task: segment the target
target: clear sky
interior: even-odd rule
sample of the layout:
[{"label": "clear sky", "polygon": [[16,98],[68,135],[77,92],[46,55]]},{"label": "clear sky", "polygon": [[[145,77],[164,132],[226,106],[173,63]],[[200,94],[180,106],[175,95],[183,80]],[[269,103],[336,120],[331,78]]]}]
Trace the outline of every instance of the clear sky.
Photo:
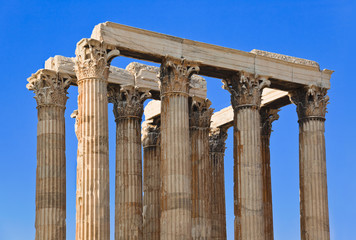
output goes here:
[{"label": "clear sky", "polygon": [[[154,1],[67,1],[40,1],[0,0],[0,62],[2,90],[0,96],[1,108],[0,127],[0,240],[15,240],[34,239],[36,148],[36,131],[37,115],[34,94],[25,88],[27,78],[39,69],[44,67],[44,60],[55,55],[74,57],[76,43],[82,38],[89,37],[94,26],[100,22],[110,21],[181,37],[246,51],[259,49],[318,61],[322,69],[326,68],[336,70],[331,79],[330,102],[327,115],[326,128],[327,163],[331,237],[338,240],[352,240],[356,234],[356,183],[355,175],[356,169],[355,86],[355,50],[356,24],[355,17],[356,5],[354,0],[298,0],[200,1]],[[271,141],[271,158],[275,240],[300,240],[298,156],[298,127],[295,106],[291,105],[282,109],[279,120],[274,123]],[[74,120],[69,117],[76,108],[77,89],[71,86],[66,110],[67,196],[67,240],[75,240],[75,181],[77,141],[74,132]],[[225,158],[227,219],[228,239],[233,239],[233,220],[232,135],[230,130]],[[208,95],[217,111],[229,105],[229,95],[221,86],[220,80],[208,78]],[[111,234],[113,238],[115,123],[110,104],[109,124],[110,128],[111,218]],[[120,57],[114,60],[113,65],[124,68],[132,59]]]}]

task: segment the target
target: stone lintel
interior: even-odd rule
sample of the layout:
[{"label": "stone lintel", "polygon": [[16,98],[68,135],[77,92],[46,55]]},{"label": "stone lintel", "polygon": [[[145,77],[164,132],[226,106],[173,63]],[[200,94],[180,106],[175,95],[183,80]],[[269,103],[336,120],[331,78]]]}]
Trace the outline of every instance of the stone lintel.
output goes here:
[{"label": "stone lintel", "polygon": [[327,70],[320,70],[319,66],[313,61],[290,57],[283,57],[272,54],[264,54],[252,52],[247,52],[204,43],[176,37],[110,22],[106,22],[96,25],[93,31],[91,37],[105,42],[118,48],[122,55],[154,62],[160,63],[164,57],[169,56],[179,59],[183,58],[189,61],[193,61],[200,62],[200,74],[211,77],[224,78],[232,72],[243,71],[259,75],[269,76],[272,83],[281,83],[288,88],[293,88],[296,86],[313,84],[325,88],[330,88],[330,78],[333,71]]}]

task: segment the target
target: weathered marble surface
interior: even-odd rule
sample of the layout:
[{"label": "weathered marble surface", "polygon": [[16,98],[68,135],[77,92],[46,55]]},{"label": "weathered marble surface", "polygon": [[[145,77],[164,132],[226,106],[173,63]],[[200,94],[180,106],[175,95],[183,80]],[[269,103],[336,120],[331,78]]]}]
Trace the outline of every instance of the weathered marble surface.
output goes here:
[{"label": "weathered marble surface", "polygon": [[[135,62],[132,62],[124,69],[113,66],[110,66],[110,73],[108,77],[108,83],[115,85],[133,85],[143,89],[147,89],[151,91],[160,91],[158,74],[159,72],[159,67],[151,66]],[[70,58],[62,56],[57,55],[46,60],[45,65],[45,69],[53,70],[61,73],[70,75],[74,84],[77,81],[75,73],[75,58]],[[206,82],[204,78],[198,75],[193,75],[190,82],[189,95],[204,98],[206,98],[207,90],[207,86]]]},{"label": "weathered marble surface", "polygon": [[162,62],[160,71],[161,103],[161,195],[161,216],[160,223],[161,239],[173,240],[174,239],[191,239],[192,223],[191,219],[192,209],[192,191],[191,187],[192,173],[192,167],[190,158],[189,127],[188,91],[190,78],[192,74],[197,72],[198,68],[195,63],[167,58]]},{"label": "weathered marble surface", "polygon": [[212,219],[212,229],[211,238],[215,240],[227,240],[226,225],[226,210],[225,193],[224,160],[225,146],[225,142],[227,138],[227,128],[218,128],[216,129],[211,129],[209,140],[209,149],[210,161],[212,165],[212,176],[211,197]]},{"label": "weathered marble surface", "polygon": [[97,25],[93,30],[91,37],[98,40],[103,41],[122,50],[122,54],[129,57],[138,57],[145,60],[156,62],[161,62],[163,58],[167,55],[177,59],[184,58],[189,61],[196,61],[200,63],[200,74],[207,76],[221,78],[227,77],[226,71],[243,71],[259,75],[270,76],[272,83],[282,82],[284,86],[288,88],[297,86],[296,84],[308,85],[313,84],[328,88],[330,87],[330,78],[333,71],[325,69],[321,71],[317,65],[313,64],[305,64],[308,60],[303,61],[295,59],[290,61],[291,58],[286,56],[277,58],[275,54],[257,54],[253,52],[247,52],[204,43],[176,37],[110,22],[106,22]]},{"label": "weathered marble surface", "polygon": [[231,103],[234,110],[234,206],[234,212],[235,218],[234,227],[236,240],[266,240],[263,196],[263,177],[262,173],[263,169],[262,160],[261,141],[260,114],[261,98],[263,88],[268,87],[270,83],[267,79],[256,76],[252,74],[242,72],[224,80],[224,88],[230,92],[231,96]]},{"label": "weathered marble surface", "polygon": [[108,128],[108,109],[107,90],[108,84],[107,77],[109,68],[108,63],[108,56],[105,44],[91,39],[83,39],[77,44],[76,55],[76,70],[78,89],[78,113],[76,118],[77,128],[78,147],[77,166],[77,185],[76,218],[76,240],[110,240],[110,204],[109,181],[109,161]]},{"label": "weathered marble surface", "polygon": [[190,108],[190,139],[191,151],[192,177],[192,239],[197,240],[210,240],[212,236],[212,204],[211,200],[212,172],[212,165],[209,156],[209,143],[210,121],[213,110],[210,106],[211,104],[209,99],[193,98]]},{"label": "weathered marble surface", "polygon": [[143,212],[143,240],[160,240],[160,216],[161,212],[160,205],[160,187],[161,183],[160,174],[160,157],[161,153],[160,144],[160,130],[158,126],[146,121],[142,125],[142,139],[144,155],[144,183]]},{"label": "weathered marble surface", "polygon": [[141,143],[141,125],[143,110],[143,103],[150,96],[150,92],[141,92],[138,87],[130,86],[124,86],[122,87],[109,87],[109,102],[113,103],[113,108],[116,124],[116,160],[115,203],[115,239],[122,239],[139,240],[143,238],[142,194],[142,166]]},{"label": "weathered marble surface", "polygon": [[325,117],[329,98],[327,95],[327,89],[311,85],[294,91],[290,92],[291,101],[296,104],[299,121],[299,151],[300,195],[301,229],[301,240],[308,240],[316,239],[325,240],[330,240],[330,235],[329,217],[328,204],[327,181],[326,161],[325,138],[324,134],[325,130]]},{"label": "weathered marble surface", "polygon": [[65,123],[64,114],[66,106],[67,96],[67,90],[70,84],[70,78],[65,75],[61,75],[54,71],[46,70],[39,70],[37,73],[32,75],[28,80],[27,88],[35,93],[35,97],[37,104],[38,115],[37,134],[37,159],[36,182],[36,216],[35,225],[36,231],[35,240],[66,240],[66,167],[65,144]]}]

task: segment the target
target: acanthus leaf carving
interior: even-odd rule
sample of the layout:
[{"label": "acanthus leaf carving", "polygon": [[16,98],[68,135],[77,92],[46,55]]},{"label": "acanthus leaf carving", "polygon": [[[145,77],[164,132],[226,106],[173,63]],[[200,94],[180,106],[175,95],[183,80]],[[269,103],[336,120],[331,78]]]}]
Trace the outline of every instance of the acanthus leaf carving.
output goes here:
[{"label": "acanthus leaf carving", "polygon": [[161,94],[162,96],[169,93],[173,93],[188,94],[189,89],[190,85],[190,79],[192,75],[199,72],[199,68],[198,63],[185,60],[186,59],[177,59],[169,57],[165,57],[162,61],[159,74]]},{"label": "acanthus leaf carving", "polygon": [[160,127],[156,125],[150,124],[148,124],[145,129],[145,133],[143,137],[142,142],[144,148],[149,147],[155,147],[159,145],[160,137]]},{"label": "acanthus leaf carving", "polygon": [[277,109],[274,109],[266,107],[264,107],[260,109],[261,123],[261,133],[263,136],[267,136],[270,137],[272,130],[272,124],[274,121],[279,119],[279,114],[277,113],[281,110]]},{"label": "acanthus leaf carving", "polygon": [[327,89],[313,85],[308,86],[295,90],[289,93],[290,98],[291,102],[297,106],[297,110],[298,116],[300,121],[310,118],[316,118],[320,120],[325,120],[325,116],[327,112],[327,105],[329,102],[329,98],[327,95]]},{"label": "acanthus leaf carving", "polygon": [[190,126],[192,127],[201,128],[208,128],[210,127],[211,119],[213,112],[214,109],[210,108],[212,102],[208,99],[204,99],[196,97],[193,97],[189,115],[190,122]]},{"label": "acanthus leaf carving", "polygon": [[93,78],[107,80],[109,72],[110,61],[121,53],[116,49],[111,49],[108,45],[103,42],[93,39],[83,39],[77,44],[76,53],[76,65],[75,70],[77,75],[78,81],[84,79]]},{"label": "acanthus leaf carving", "polygon": [[67,75],[63,74],[60,74],[55,71],[45,69],[41,69],[31,76],[28,80],[29,83],[26,86],[27,88],[35,93],[35,98],[38,106],[52,105],[54,106],[65,107],[67,99],[68,99],[67,94],[67,90],[69,87],[71,82],[71,78]]},{"label": "acanthus leaf carving", "polygon": [[217,129],[212,129],[209,136],[209,139],[210,153],[224,153],[226,148],[225,146],[225,142],[228,136],[227,131],[227,129],[223,128],[215,128]]},{"label": "acanthus leaf carving", "polygon": [[260,109],[261,101],[262,90],[270,85],[270,81],[265,77],[241,71],[235,74],[228,78],[222,79],[223,85],[223,89],[228,90],[231,95],[231,104],[235,110],[241,107],[252,107]]},{"label": "acanthus leaf carving", "polygon": [[108,91],[108,101],[114,104],[114,108],[113,110],[116,120],[123,118],[137,118],[141,119],[143,112],[143,105],[144,101],[152,96],[148,89],[141,89],[134,86],[129,85],[125,86],[109,86]]}]

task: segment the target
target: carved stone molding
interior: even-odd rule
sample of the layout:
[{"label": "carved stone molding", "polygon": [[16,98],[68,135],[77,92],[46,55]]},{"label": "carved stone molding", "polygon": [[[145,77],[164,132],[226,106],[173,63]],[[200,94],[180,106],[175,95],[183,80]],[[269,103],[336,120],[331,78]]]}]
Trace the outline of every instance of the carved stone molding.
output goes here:
[{"label": "carved stone molding", "polygon": [[227,131],[227,129],[223,128],[219,128],[215,129],[212,129],[209,136],[209,140],[210,152],[213,153],[224,153],[226,148],[225,146],[225,142],[228,136]]},{"label": "carved stone molding", "polygon": [[303,88],[298,89],[289,93],[290,99],[297,107],[297,111],[299,119],[299,121],[304,121],[302,120],[313,118],[321,120],[325,120],[325,116],[327,111],[327,106],[329,99],[327,95],[327,89],[315,86],[316,85],[311,85]]},{"label": "carved stone molding", "polygon": [[119,50],[114,49],[110,49],[110,46],[104,43],[94,39],[83,39],[78,42],[76,50],[76,66],[75,68],[78,80],[79,81],[83,79],[93,78],[107,80],[109,72],[109,66],[112,59],[120,54]]},{"label": "carved stone molding", "polygon": [[184,59],[177,59],[169,57],[165,57],[161,64],[159,76],[160,82],[161,96],[164,96],[166,94],[178,93],[179,94],[188,94],[189,89],[190,85],[190,78],[194,73],[198,73],[199,70],[198,63],[194,62],[187,61]]},{"label": "carved stone molding", "polygon": [[277,113],[281,110],[277,109],[274,109],[266,107],[260,109],[261,123],[261,134],[265,136],[270,136],[272,131],[272,122],[279,119],[279,114]]},{"label": "carved stone molding", "polygon": [[144,128],[145,133],[142,140],[143,146],[144,148],[149,147],[157,147],[155,146],[159,145],[160,133],[160,129],[159,127],[154,125],[148,124],[145,129]]},{"label": "carved stone molding", "polygon": [[114,108],[113,110],[116,121],[122,118],[137,118],[141,119],[143,112],[143,104],[145,100],[151,97],[151,93],[147,90],[143,90],[138,88],[134,86],[120,86],[122,87],[114,86],[109,86],[108,91],[108,101],[114,104]]},{"label": "carved stone molding", "polygon": [[190,122],[190,126],[192,127],[203,128],[209,128],[210,126],[211,118],[214,109],[210,108],[211,104],[211,102],[209,99],[205,99],[193,97],[189,115]]},{"label": "carved stone molding", "polygon": [[61,107],[65,107],[67,99],[68,99],[67,94],[67,90],[69,87],[71,82],[71,78],[67,75],[57,73],[56,71],[41,69],[31,76],[28,80],[29,83],[26,85],[27,89],[32,90],[35,94],[35,98],[38,106],[52,105]]},{"label": "carved stone molding", "polygon": [[231,95],[231,101],[232,105],[235,110],[242,107],[250,107],[259,108],[261,104],[261,100],[262,90],[270,85],[270,81],[265,77],[259,76],[254,74],[248,73],[242,71],[235,74],[228,78],[222,80],[224,89],[229,91]]}]

